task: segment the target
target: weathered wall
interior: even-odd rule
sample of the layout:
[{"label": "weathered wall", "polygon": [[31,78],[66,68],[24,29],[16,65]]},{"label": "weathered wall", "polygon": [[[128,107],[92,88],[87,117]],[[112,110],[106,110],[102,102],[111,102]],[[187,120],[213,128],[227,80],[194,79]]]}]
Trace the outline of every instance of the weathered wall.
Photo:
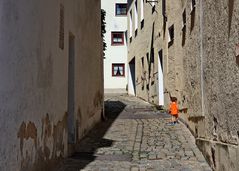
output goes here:
[{"label": "weathered wall", "polygon": [[[103,69],[102,50],[100,32],[100,1],[95,0],[83,1],[46,0],[40,1],[27,1],[1,0],[0,3],[0,74],[1,81],[0,92],[0,101],[1,105],[0,118],[0,130],[1,134],[0,145],[0,171],[11,170],[18,171],[50,170],[55,162],[68,155],[68,116],[67,112],[68,82],[68,54],[69,34],[74,35],[75,39],[75,110],[75,123],[71,123],[76,126],[75,135],[78,141],[100,118],[102,110],[103,100]],[[64,5],[64,49],[59,49],[60,4]]]},{"label": "weathered wall", "polygon": [[[132,10],[133,18],[133,31],[132,42],[128,41],[128,63],[135,57],[136,77],[136,96],[137,96],[153,103],[158,104],[158,92],[157,88],[158,84],[158,74],[157,70],[158,60],[158,53],[160,49],[162,49],[163,44],[162,43],[164,38],[162,32],[162,28],[163,18],[159,9],[161,8],[161,4],[156,5],[155,11],[152,14],[152,6],[148,3],[144,3],[144,25],[142,28],[141,25],[140,15],[141,7],[140,0],[138,0],[138,13],[139,11],[138,18],[139,18],[138,23],[137,35],[135,37],[135,29],[134,27],[135,23],[134,6],[135,0],[131,5],[128,10],[128,38],[129,36],[129,14]],[[150,59],[151,57],[150,53],[152,48],[154,48],[154,60]],[[143,61],[144,65],[142,65],[142,57],[144,62]],[[147,56],[148,53],[148,58]]]},{"label": "weathered wall", "polygon": [[[168,68],[169,72],[166,78],[168,82],[167,84],[168,90],[178,97],[181,107],[188,109],[181,116],[187,123],[197,138],[198,145],[202,150],[213,168],[217,170],[238,170],[238,132],[239,128],[238,125],[239,117],[238,112],[239,92],[238,94],[239,77],[238,66],[236,62],[236,46],[239,42],[238,35],[238,8],[239,1],[209,1],[201,3],[203,1],[196,1],[195,14],[191,11],[191,1],[187,1],[180,7],[176,7],[176,9],[181,9],[178,13],[175,9],[175,2],[169,1],[167,3],[168,6],[167,11],[169,23],[171,22],[175,23],[175,39],[173,49],[169,48],[168,55],[169,61],[172,56],[178,59],[168,64]],[[182,46],[182,31],[181,27],[182,17],[182,11],[186,9],[187,18],[185,44]],[[174,9],[174,14],[170,12],[170,8]],[[174,79],[171,79],[171,75],[175,75]]]},{"label": "weathered wall", "polygon": [[[139,34],[129,45],[129,62],[134,56],[138,60],[136,67],[136,72],[139,79],[142,72],[141,59],[148,51],[146,45],[150,44],[151,37],[149,28],[152,27],[152,22],[155,21],[154,44],[155,49],[163,49],[164,73],[165,108],[167,108],[171,96],[177,96],[180,108],[186,109],[180,115],[195,135],[198,145],[201,149],[212,167],[216,170],[239,170],[238,158],[239,152],[238,143],[239,117],[238,113],[239,107],[239,68],[238,64],[239,24],[239,0],[204,1],[196,0],[196,5],[193,11],[191,5],[192,0],[184,0],[180,1],[168,0],[166,6],[166,11],[167,21],[165,24],[165,32],[163,28],[161,2],[156,7],[156,12],[158,8],[158,14],[152,15],[150,8],[145,8],[145,13],[151,21],[147,23],[146,18],[144,28],[146,33]],[[158,103],[150,98],[150,92],[155,92],[154,88],[150,85],[148,93],[142,91],[140,86],[136,86],[136,95],[156,104]],[[174,24],[174,42],[168,47],[168,28]],[[186,25],[184,30],[182,26],[184,9],[186,12]],[[159,36],[159,43],[157,43],[158,30],[161,36]]]}]

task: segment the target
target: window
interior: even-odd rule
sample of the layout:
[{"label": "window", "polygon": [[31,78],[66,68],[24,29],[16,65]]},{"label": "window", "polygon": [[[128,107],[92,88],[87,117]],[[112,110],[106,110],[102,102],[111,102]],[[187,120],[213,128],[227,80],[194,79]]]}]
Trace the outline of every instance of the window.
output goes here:
[{"label": "window", "polygon": [[165,0],[162,0],[162,14],[165,18],[166,16],[166,5]]},{"label": "window", "polygon": [[135,23],[135,38],[137,36],[138,22],[138,11],[137,0],[135,2],[134,9],[135,13],[135,17],[133,18],[135,18],[134,23],[135,21],[134,25]]},{"label": "window", "polygon": [[127,15],[127,4],[123,3],[125,4],[121,3],[122,4],[118,3],[116,5],[116,9],[115,10],[116,16],[120,16],[124,15],[122,16]]},{"label": "window", "polygon": [[195,0],[191,0],[191,12],[195,9],[196,5],[196,1]]},{"label": "window", "polygon": [[117,77],[124,77],[125,75],[125,64],[112,64],[112,76]]},{"label": "window", "polygon": [[186,27],[186,10],[184,10],[182,16],[182,28]]},{"label": "window", "polygon": [[174,38],[174,25],[172,25],[168,30],[168,47],[169,47],[173,44]]},{"label": "window", "polygon": [[141,4],[141,30],[144,26],[144,0],[140,0]]},{"label": "window", "polygon": [[153,63],[154,63],[154,48],[152,48],[150,54],[151,52],[150,58],[150,62]]},{"label": "window", "polygon": [[114,45],[124,45],[124,32],[112,32],[111,35],[112,40],[111,44]]},{"label": "window", "polygon": [[182,15],[182,46],[186,45],[185,44],[186,38],[186,11],[185,9]]},{"label": "window", "polygon": [[155,11],[156,1],[154,0],[151,1],[152,9],[152,15]]},{"label": "window", "polygon": [[130,28],[129,27],[130,31],[129,30],[130,43],[132,40],[132,11],[130,11],[130,19],[129,23],[130,22],[129,26]]},{"label": "window", "polygon": [[195,9],[196,5],[196,1],[195,0],[191,0],[191,26],[190,31],[192,32],[193,29],[195,24],[195,12],[196,10]]},{"label": "window", "polygon": [[141,58],[141,64],[144,71],[145,66],[144,68],[144,57]]}]

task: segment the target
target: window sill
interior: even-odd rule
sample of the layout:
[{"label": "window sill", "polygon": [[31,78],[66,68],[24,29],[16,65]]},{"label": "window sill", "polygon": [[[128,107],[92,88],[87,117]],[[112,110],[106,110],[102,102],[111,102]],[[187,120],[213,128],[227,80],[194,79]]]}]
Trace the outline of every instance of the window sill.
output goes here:
[{"label": "window sill", "polygon": [[115,15],[115,17],[127,17],[127,14],[123,15]]},{"label": "window sill", "polygon": [[125,74],[124,76],[118,76],[112,75],[112,77],[116,78],[114,77],[119,78],[125,78]]},{"label": "window sill", "polygon": [[126,44],[111,44],[111,46],[124,46]]}]

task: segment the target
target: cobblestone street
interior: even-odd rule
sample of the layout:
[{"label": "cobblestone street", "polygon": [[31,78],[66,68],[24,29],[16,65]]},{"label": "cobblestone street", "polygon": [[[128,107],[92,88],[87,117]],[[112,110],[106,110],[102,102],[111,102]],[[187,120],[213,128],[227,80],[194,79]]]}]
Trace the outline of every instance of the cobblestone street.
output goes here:
[{"label": "cobblestone street", "polygon": [[164,171],[162,170],[169,171],[207,171],[211,170],[195,143],[194,139],[187,128],[181,123],[174,126],[170,126],[166,125],[169,119],[169,115],[159,112],[152,106],[145,102],[134,97],[129,97],[125,95],[120,95],[116,96],[109,96],[105,97],[105,112],[108,118],[106,121],[99,124],[83,139],[77,148],[78,153],[67,159],[60,165],[57,171],[77,171],[81,170],[104,171]]}]

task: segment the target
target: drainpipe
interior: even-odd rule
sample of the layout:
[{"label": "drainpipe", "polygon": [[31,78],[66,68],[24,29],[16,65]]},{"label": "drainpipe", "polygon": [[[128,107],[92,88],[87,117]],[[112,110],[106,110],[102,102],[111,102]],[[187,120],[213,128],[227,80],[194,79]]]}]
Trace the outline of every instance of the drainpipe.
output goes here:
[{"label": "drainpipe", "polygon": [[204,75],[203,71],[204,67],[203,62],[203,54],[204,56],[203,52],[204,48],[203,50],[203,15],[204,17],[203,12],[203,0],[201,0],[200,5],[200,53],[201,67],[200,65],[201,73],[201,102],[202,112],[202,116],[205,116],[205,111],[204,96]]}]

